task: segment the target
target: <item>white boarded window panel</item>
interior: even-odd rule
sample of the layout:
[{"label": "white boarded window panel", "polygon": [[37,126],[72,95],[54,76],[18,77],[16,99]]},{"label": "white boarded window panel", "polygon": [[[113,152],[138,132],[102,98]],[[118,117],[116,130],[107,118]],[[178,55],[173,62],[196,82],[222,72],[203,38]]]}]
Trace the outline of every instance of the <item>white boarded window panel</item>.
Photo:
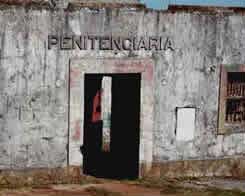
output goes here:
[{"label": "white boarded window panel", "polygon": [[101,104],[102,118],[103,122],[102,135],[102,151],[110,151],[110,140],[111,134],[110,136],[111,128],[111,105],[112,95],[111,91],[112,85],[112,78],[110,77],[103,77],[102,82],[102,89]]},{"label": "white boarded window panel", "polygon": [[179,141],[189,141],[194,139],[195,123],[195,108],[177,108],[177,122],[176,139]]}]

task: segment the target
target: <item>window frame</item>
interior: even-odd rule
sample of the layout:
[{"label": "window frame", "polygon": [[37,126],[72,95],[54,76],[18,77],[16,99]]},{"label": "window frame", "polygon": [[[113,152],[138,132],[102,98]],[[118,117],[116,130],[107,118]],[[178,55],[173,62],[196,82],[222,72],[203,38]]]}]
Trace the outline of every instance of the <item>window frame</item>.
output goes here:
[{"label": "window frame", "polygon": [[238,133],[245,132],[245,122],[241,122],[240,124],[235,124],[227,123],[226,120],[226,109],[227,93],[228,77],[228,73],[231,72],[243,72],[245,75],[245,64],[236,65],[238,64],[230,65],[226,65],[222,64],[220,70],[220,78],[219,97],[219,104],[218,123],[218,134],[225,134]]}]

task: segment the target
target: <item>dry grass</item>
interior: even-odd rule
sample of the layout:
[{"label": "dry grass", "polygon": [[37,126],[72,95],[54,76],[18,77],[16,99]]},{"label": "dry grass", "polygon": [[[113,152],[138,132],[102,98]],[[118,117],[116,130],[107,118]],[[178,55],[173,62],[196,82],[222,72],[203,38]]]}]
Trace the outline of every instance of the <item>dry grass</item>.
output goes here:
[{"label": "dry grass", "polygon": [[[239,190],[224,190],[216,188],[188,188],[180,186],[180,181],[183,181],[180,179],[167,179],[163,178],[159,179],[155,179],[147,178],[148,179],[143,179],[133,182],[127,182],[129,183],[133,183],[137,185],[146,187],[151,188],[158,188],[162,191],[160,191],[161,195],[176,196],[245,196],[245,192],[243,192]],[[190,179],[193,180],[198,180],[196,179]]]}]

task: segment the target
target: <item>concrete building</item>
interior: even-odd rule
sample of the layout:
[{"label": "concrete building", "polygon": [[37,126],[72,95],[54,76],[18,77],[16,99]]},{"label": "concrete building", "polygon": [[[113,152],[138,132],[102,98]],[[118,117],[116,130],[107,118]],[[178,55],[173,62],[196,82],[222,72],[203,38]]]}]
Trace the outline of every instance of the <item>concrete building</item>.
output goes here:
[{"label": "concrete building", "polygon": [[241,8],[228,8],[171,6],[165,11],[150,10],[135,1],[103,2],[57,2],[14,0],[1,0],[0,19],[0,141],[0,170],[21,170],[43,168],[66,168],[67,166],[81,168],[81,173],[97,176],[117,178],[135,178],[146,175],[175,177],[182,176],[222,176],[245,177],[245,49],[245,10]]}]

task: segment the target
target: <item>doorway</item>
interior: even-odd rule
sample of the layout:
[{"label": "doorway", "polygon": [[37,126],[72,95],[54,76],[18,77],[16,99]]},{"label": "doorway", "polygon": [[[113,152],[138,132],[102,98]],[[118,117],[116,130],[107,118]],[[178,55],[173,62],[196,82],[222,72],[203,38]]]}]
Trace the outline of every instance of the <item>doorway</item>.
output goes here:
[{"label": "doorway", "polygon": [[[92,175],[96,177],[119,179],[133,179],[138,178],[139,172],[139,166],[140,116],[140,105],[141,73],[121,73],[105,74],[85,74],[84,83],[84,130],[83,145],[81,149],[83,156],[83,172],[88,175]],[[103,81],[105,78],[109,78],[111,82],[109,82],[110,96],[111,104],[109,104],[110,109],[109,138],[108,146],[105,150],[103,146],[103,134],[105,123],[102,116],[103,110],[101,101],[106,95],[102,93]]]}]

